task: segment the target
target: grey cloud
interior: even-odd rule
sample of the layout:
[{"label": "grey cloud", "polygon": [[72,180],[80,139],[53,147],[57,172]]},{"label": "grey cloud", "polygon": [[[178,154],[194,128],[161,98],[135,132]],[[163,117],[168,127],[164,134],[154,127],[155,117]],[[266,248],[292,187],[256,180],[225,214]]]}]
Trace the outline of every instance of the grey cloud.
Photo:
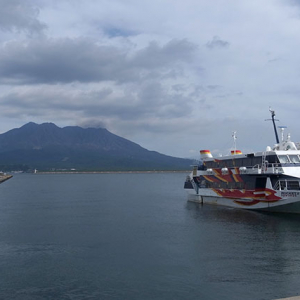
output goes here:
[{"label": "grey cloud", "polygon": [[157,78],[157,76],[176,76],[176,63],[184,63],[192,58],[196,48],[195,45],[184,40],[173,40],[163,46],[153,43],[129,57],[129,53],[117,47],[109,46],[100,46],[94,41],[85,38],[69,39],[52,39],[40,41],[29,41],[26,43],[11,42],[4,46],[0,50],[0,76],[3,82],[14,83],[52,83],[87,82],[110,81],[121,83],[135,81],[145,78]]},{"label": "grey cloud", "polygon": [[229,42],[222,40],[217,36],[214,36],[211,42],[210,40],[206,45],[209,49],[220,48],[225,48],[229,46]]},{"label": "grey cloud", "polygon": [[104,33],[110,37],[126,37],[133,36],[137,34],[137,32],[130,30],[125,29],[116,27],[104,27],[103,29]]},{"label": "grey cloud", "polygon": [[32,5],[29,1],[23,0],[0,0],[0,29],[3,30],[10,31],[25,32],[30,35],[35,34],[41,34],[46,27],[46,25],[38,20],[39,10],[38,8]]},{"label": "grey cloud", "polygon": [[158,82],[153,82],[149,83],[145,83],[141,86],[137,85],[122,89],[118,88],[99,88],[84,92],[79,88],[73,88],[73,85],[56,85],[54,89],[52,85],[44,85],[35,87],[15,88],[14,91],[0,97],[0,103],[2,108],[1,113],[8,117],[15,117],[19,115],[34,116],[38,115],[45,120],[55,118],[67,120],[82,119],[86,120],[86,124],[91,120],[108,120],[112,119],[125,122],[150,122],[154,119],[170,119],[187,117],[192,111],[192,101],[181,94],[176,92],[170,93],[167,87]]},{"label": "grey cloud", "polygon": [[211,97],[217,93],[220,93],[222,90],[222,86],[218,85],[205,85],[207,86],[199,85],[194,85],[193,88],[190,93],[189,96],[193,98],[199,98],[203,100],[205,97],[209,96]]},{"label": "grey cloud", "polygon": [[87,109],[93,110],[100,105],[101,102],[106,103],[105,100],[109,98],[112,93],[112,90],[108,88],[104,88],[100,90],[85,92],[77,90],[72,90],[73,86],[65,87],[57,87],[53,90],[53,86],[42,86],[36,88],[21,90],[17,89],[10,93],[1,97],[0,102],[2,106],[13,108],[16,111],[21,111],[25,112],[29,115],[37,111],[42,115],[44,110],[49,110],[51,114],[55,111],[60,112],[64,112],[68,111],[73,112],[81,112]]},{"label": "grey cloud", "polygon": [[183,117],[189,115],[192,110],[191,105],[193,101],[185,96],[179,92],[172,93],[167,91],[161,83],[157,82],[152,82],[142,87],[138,95],[138,98],[143,99],[143,105],[146,109],[147,115],[151,114],[152,117],[169,118],[179,117]]},{"label": "grey cloud", "polygon": [[101,121],[102,120],[87,118],[89,119],[84,119],[79,121],[77,125],[84,128],[106,128],[106,126],[105,122]]},{"label": "grey cloud", "polygon": [[271,63],[284,62],[285,60],[285,59],[278,57],[276,58],[274,58],[267,61],[267,62],[273,64]]},{"label": "grey cloud", "polygon": [[139,67],[148,68],[154,68],[158,66],[169,66],[177,62],[187,61],[191,61],[195,51],[196,51],[197,47],[196,45],[186,40],[178,40],[174,39],[169,42],[163,46],[159,46],[156,42],[150,42],[149,46],[139,51],[134,58],[133,63]]},{"label": "grey cloud", "polygon": [[300,6],[300,1],[298,0],[287,0],[287,2],[286,3],[290,5],[296,6]]},{"label": "grey cloud", "polygon": [[173,90],[177,92],[185,92],[187,89],[188,88],[184,85],[180,84],[174,84],[172,87]]},{"label": "grey cloud", "polygon": [[90,101],[84,103],[81,109],[86,116],[94,117],[99,116],[104,116],[116,117],[121,120],[146,120],[158,118],[169,118],[171,119],[178,116],[183,117],[188,115],[192,112],[191,103],[192,101],[179,93],[169,93],[165,87],[160,82],[148,82],[150,83],[145,83],[141,86],[132,86],[134,92],[126,91],[121,95],[116,96],[112,95],[106,99],[97,98],[97,100],[90,99]]},{"label": "grey cloud", "polygon": [[216,90],[220,88],[222,86],[216,85],[208,85],[207,88],[211,90]]},{"label": "grey cloud", "polygon": [[102,46],[101,48],[89,40],[85,39],[63,39],[55,40],[51,39],[46,41],[30,41],[26,44],[15,43],[10,43],[1,49],[0,58],[0,74],[2,78],[7,80],[11,79],[16,80],[22,83],[50,83],[79,81],[83,82],[107,80],[113,80],[117,75],[120,67],[124,65],[124,55],[117,48]]}]

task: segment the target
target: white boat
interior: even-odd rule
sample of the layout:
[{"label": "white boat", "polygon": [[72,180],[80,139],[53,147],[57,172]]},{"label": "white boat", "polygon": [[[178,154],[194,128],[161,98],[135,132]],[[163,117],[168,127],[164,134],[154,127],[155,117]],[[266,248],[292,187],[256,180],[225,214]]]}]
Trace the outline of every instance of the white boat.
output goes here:
[{"label": "white boat", "polygon": [[[279,140],[275,124],[275,112],[270,110],[274,127],[276,142],[273,148],[268,146],[265,151],[261,152],[244,154],[235,148],[231,151],[231,155],[217,157],[213,157],[209,150],[200,150],[201,163],[193,167],[193,171],[187,177],[184,187],[188,194],[188,200],[201,203],[205,203],[221,205],[238,208],[279,212],[300,213],[300,143],[295,143],[291,141],[290,135],[284,136],[284,127],[281,127],[282,133],[280,142]],[[234,132],[234,142],[236,137]]]}]

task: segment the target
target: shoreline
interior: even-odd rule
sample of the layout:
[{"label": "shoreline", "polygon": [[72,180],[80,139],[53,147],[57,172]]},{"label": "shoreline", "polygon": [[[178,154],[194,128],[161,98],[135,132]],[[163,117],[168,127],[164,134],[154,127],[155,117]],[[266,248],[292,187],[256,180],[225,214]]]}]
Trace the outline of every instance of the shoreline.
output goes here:
[{"label": "shoreline", "polygon": [[42,174],[40,175],[49,174],[126,174],[137,173],[135,174],[144,173],[190,173],[190,170],[179,170],[169,171],[165,170],[167,171],[77,171],[71,172],[73,171],[60,171],[62,172],[56,171],[48,171],[50,172],[44,171],[33,173],[31,174],[37,175]]}]

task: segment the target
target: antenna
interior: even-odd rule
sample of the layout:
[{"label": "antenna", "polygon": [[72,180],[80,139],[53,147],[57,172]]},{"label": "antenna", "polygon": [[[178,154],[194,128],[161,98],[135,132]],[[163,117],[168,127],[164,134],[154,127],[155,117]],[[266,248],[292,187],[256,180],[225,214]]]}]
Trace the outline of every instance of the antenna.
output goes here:
[{"label": "antenna", "polygon": [[273,124],[276,140],[277,144],[279,144],[279,140],[277,131],[275,123],[275,121],[280,121],[276,119],[275,118],[275,111],[270,108],[272,107],[269,107],[269,112],[270,110],[272,119],[267,119],[264,121],[269,121],[269,120],[273,122]]},{"label": "antenna", "polygon": [[233,146],[234,154],[236,151],[236,140],[237,138],[236,133],[238,132],[234,131],[233,131],[232,135],[233,139]]}]

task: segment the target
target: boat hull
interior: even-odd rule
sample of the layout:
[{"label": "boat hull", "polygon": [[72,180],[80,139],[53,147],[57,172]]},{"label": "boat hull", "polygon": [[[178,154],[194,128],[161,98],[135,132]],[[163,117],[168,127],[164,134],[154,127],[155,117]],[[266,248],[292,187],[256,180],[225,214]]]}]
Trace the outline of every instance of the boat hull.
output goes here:
[{"label": "boat hull", "polygon": [[205,204],[226,206],[228,207],[245,209],[250,210],[259,210],[272,212],[295,213],[300,213],[300,196],[292,198],[286,198],[282,199],[272,202],[263,200],[251,199],[242,199],[244,198],[236,199],[226,198],[217,196],[207,195],[202,195],[194,193],[188,193],[188,201]]}]

